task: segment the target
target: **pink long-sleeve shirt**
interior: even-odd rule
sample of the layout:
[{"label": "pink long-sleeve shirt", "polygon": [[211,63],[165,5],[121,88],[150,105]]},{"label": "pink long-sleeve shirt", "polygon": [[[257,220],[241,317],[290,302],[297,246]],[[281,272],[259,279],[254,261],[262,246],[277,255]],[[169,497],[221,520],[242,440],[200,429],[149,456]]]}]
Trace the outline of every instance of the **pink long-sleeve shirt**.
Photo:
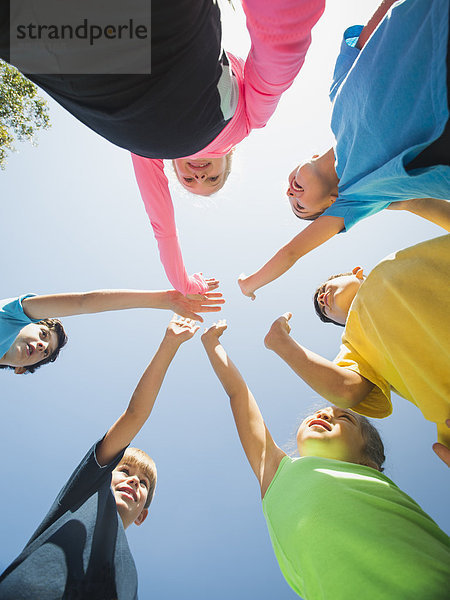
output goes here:
[{"label": "pink long-sleeve shirt", "polygon": [[[276,108],[282,93],[289,88],[302,66],[308,48],[311,42],[311,30],[323,12],[326,0],[242,0],[247,19],[247,27],[251,40],[251,48],[246,61],[227,53],[231,66],[239,87],[239,100],[232,119],[216,138],[206,147],[190,157],[220,157],[226,154],[255,128],[264,127]],[[157,241],[161,260],[168,278],[172,285],[183,294],[204,293],[209,288],[200,274],[188,275],[184,266],[175,223],[174,209],[162,160],[147,158],[132,154],[133,165],[139,189]]]}]

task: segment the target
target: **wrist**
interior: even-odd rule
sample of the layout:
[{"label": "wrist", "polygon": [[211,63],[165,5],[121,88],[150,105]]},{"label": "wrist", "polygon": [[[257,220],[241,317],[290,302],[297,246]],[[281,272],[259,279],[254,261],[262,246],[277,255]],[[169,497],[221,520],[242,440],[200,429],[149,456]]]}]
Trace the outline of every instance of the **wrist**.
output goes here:
[{"label": "wrist", "polygon": [[181,293],[174,289],[170,289],[172,290],[166,290],[163,292],[164,296],[163,303],[164,301],[164,307],[170,310],[172,310],[175,303],[181,294]]},{"label": "wrist", "polygon": [[170,333],[171,332],[166,332],[166,333],[162,340],[160,345],[160,349],[165,350],[171,351],[171,352],[175,353],[181,345],[182,341],[175,336]]},{"label": "wrist", "polygon": [[212,349],[220,345],[220,342],[218,338],[214,337],[203,337],[202,335],[201,340],[206,350],[207,349]]},{"label": "wrist", "polygon": [[271,329],[266,336],[264,340],[264,343],[267,348],[276,352],[285,345],[290,336],[285,330]]}]

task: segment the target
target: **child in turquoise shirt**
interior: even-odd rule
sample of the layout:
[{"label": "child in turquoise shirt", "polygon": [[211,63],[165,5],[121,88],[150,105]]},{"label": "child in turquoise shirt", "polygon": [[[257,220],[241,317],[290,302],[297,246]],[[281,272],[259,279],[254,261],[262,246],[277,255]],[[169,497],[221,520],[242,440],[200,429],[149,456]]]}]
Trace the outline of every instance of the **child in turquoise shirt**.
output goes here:
[{"label": "child in turquoise shirt", "polygon": [[[288,197],[295,217],[314,221],[276,253],[265,265],[248,277],[241,276],[239,282],[243,293],[253,299],[256,290],[282,275],[300,258],[338,233],[347,231],[360,220],[387,208],[396,209],[396,203],[419,198],[425,205],[421,215],[432,221],[435,210],[445,211],[450,222],[450,137],[448,123],[449,117],[446,72],[449,8],[448,0],[405,0],[396,3],[388,14],[383,15],[393,2],[388,0],[380,8],[365,28],[356,25],[345,32],[341,52],[337,61],[330,95],[333,102],[331,127],[336,140],[335,147],[300,165],[289,176]],[[439,140],[442,147],[430,162],[429,152]]]},{"label": "child in turquoise shirt", "polygon": [[[124,290],[97,290],[89,292],[42,295],[26,294],[16,298],[0,300],[0,368],[12,368],[16,374],[31,373],[44,364],[55,361],[61,349],[67,342],[67,337],[61,322],[53,317],[59,317],[136,308],[155,308],[171,310],[187,318],[203,321],[198,312],[212,312],[219,311],[223,302],[222,294],[210,292],[186,297],[176,290],[154,291]],[[210,290],[217,288],[219,282],[214,279],[206,279]]]}]

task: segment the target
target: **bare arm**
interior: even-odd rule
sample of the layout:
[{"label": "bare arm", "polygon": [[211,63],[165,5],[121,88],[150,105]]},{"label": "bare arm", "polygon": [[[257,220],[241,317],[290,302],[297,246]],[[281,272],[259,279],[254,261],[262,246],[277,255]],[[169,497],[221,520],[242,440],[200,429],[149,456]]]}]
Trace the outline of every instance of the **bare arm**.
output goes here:
[{"label": "bare arm", "polygon": [[351,408],[363,400],[372,389],[373,384],[357,373],[339,366],[330,361],[299,345],[290,335],[290,326],[288,322],[293,314],[286,313],[273,323],[265,339],[265,346],[280,356],[292,369],[298,375],[313,389],[325,399],[342,408]]},{"label": "bare arm", "polygon": [[[212,312],[219,311],[223,302],[222,295],[218,293],[209,293],[186,297],[176,290],[156,291],[122,290],[97,290],[88,292],[72,293],[65,293],[30,297],[23,300],[23,308],[28,317],[32,319],[40,319],[52,317],[60,317],[136,308],[154,308],[171,310],[185,317],[203,321],[197,312]],[[215,287],[215,280],[206,280],[212,284],[211,290]]]},{"label": "bare arm", "polygon": [[298,259],[324,243],[344,228],[344,219],[340,217],[324,216],[320,216],[296,236],[286,245],[282,248],[262,267],[257,271],[251,275],[246,277],[242,274],[239,278],[239,284],[244,295],[255,298],[254,292],[282,275],[296,263]]},{"label": "bare arm", "polygon": [[256,402],[240,373],[228,356],[219,339],[226,327],[225,321],[219,321],[219,323],[212,326],[201,338],[212,366],[230,400],[231,407],[242,446],[252,469],[260,483],[261,491],[261,497],[263,497],[275,474],[280,462],[285,454],[274,442],[265,424]]},{"label": "bare arm", "polygon": [[97,459],[100,465],[106,465],[125,447],[130,443],[140,430],[150,415],[168,368],[181,344],[193,336],[199,327],[195,322],[189,319],[185,320],[175,315],[169,324],[164,337],[155,355],[140,380],[125,411],[107,432],[97,450]]},{"label": "bare arm", "polygon": [[408,211],[429,221],[441,227],[447,231],[450,231],[450,201],[441,199],[429,198],[421,198],[419,199],[413,199],[402,201],[394,202],[389,205],[388,210],[403,210]]},{"label": "bare arm", "polygon": [[386,14],[391,7],[397,0],[383,0],[360,34],[356,47],[362,49],[372,34]]}]

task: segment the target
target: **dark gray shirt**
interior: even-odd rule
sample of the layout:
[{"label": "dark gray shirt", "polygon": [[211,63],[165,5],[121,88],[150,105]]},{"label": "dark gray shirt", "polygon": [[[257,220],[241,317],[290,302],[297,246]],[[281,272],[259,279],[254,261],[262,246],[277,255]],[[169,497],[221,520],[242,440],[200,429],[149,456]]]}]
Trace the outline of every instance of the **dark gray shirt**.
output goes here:
[{"label": "dark gray shirt", "polygon": [[128,544],[122,522],[117,512],[115,500],[110,487],[112,471],[122,458],[124,450],[107,466],[100,467],[94,455],[98,441],[85,456],[57,497],[50,510],[21,553],[0,577],[0,600],[116,600],[135,600],[137,596],[137,572]]}]

